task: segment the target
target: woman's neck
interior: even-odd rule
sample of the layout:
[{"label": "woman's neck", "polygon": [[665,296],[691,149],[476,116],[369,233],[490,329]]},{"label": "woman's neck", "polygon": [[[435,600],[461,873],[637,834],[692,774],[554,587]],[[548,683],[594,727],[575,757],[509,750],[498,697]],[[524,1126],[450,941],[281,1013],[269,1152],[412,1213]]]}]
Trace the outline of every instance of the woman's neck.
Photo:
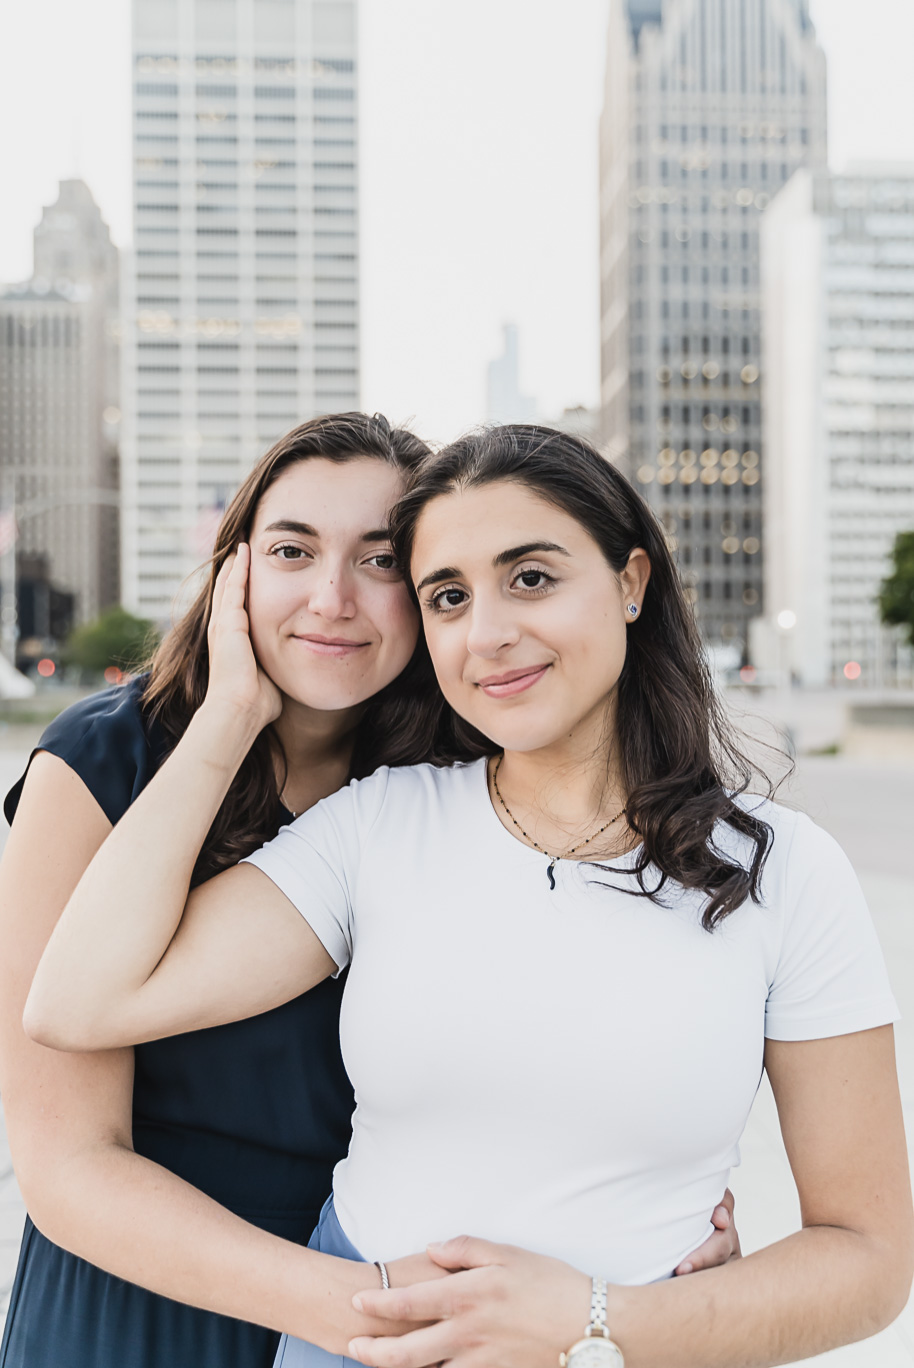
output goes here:
[{"label": "woman's neck", "polygon": [[282,745],[286,763],[285,778],[280,770],[277,776],[284,805],[295,814],[302,812],[346,783],[349,775],[357,728],[364,711],[362,707],[333,711],[315,710],[286,697],[280,716],[274,724],[274,730]]},{"label": "woman's neck", "polygon": [[[602,711],[600,717],[575,729],[573,734],[536,751],[505,751],[498,765],[499,816],[507,826],[503,804],[540,846],[556,853],[590,836],[593,831],[624,808],[626,798],[614,752],[612,718]],[[617,845],[625,830],[623,823],[613,825],[612,844]]]}]

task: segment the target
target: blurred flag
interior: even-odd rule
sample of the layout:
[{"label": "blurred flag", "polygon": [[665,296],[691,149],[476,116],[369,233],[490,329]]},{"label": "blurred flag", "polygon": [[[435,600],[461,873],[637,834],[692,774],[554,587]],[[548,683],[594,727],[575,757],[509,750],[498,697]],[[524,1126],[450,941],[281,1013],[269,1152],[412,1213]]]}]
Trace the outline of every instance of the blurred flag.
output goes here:
[{"label": "blurred flag", "polygon": [[217,503],[201,508],[196,523],[191,530],[189,536],[189,542],[192,549],[200,560],[206,560],[212,553],[216,536],[224,511],[225,503]]},{"label": "blurred flag", "polygon": [[18,529],[14,512],[10,509],[0,511],[0,556],[4,555],[14,547],[18,536]]}]

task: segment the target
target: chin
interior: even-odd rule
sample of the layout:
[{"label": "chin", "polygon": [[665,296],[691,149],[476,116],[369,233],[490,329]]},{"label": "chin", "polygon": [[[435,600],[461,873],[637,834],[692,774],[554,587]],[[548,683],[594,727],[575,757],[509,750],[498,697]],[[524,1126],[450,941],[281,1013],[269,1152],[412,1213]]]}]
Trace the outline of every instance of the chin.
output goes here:
[{"label": "chin", "polygon": [[318,712],[335,712],[347,710],[365,704],[378,692],[379,688],[367,687],[363,689],[336,690],[316,688],[310,689],[299,688],[283,690],[286,697],[298,704]]},{"label": "chin", "polygon": [[468,722],[501,749],[521,753],[536,751],[555,744],[565,735],[565,731],[557,730],[555,718],[544,720],[540,726],[534,721],[525,724],[520,718],[489,718],[477,720],[467,716]]}]

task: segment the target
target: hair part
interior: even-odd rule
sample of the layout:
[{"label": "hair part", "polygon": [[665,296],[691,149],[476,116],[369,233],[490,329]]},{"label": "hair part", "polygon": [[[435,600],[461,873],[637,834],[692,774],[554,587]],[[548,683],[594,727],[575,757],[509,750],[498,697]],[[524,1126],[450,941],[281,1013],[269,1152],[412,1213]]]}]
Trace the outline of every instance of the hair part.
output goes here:
[{"label": "hair part", "polygon": [[[773,834],[770,826],[737,802],[759,771],[747,757],[716,696],[695,621],[660,525],[644,499],[610,462],[579,437],[535,425],[508,425],[470,433],[423,462],[392,516],[392,541],[400,563],[409,568],[418,520],[431,501],[450,493],[502,481],[517,482],[575,519],[593,537],[612,569],[621,573],[634,549],[644,548],[652,566],[641,613],[627,628],[627,656],[616,687],[615,734],[611,740],[625,792],[627,824],[642,841],[631,868],[637,887],[624,890],[662,904],[665,887],[672,882],[707,895],[702,924],[711,930],[749,898],[760,901],[762,875]],[[441,762],[498,754],[499,747],[456,714],[439,694],[435,750]],[[716,824],[724,823],[748,841],[749,857],[744,867],[714,846]],[[761,775],[769,797],[775,790]]]},{"label": "hair part", "polygon": [[[150,659],[142,703],[147,718],[164,732],[167,753],[174,749],[206,695],[209,678],[208,630],[215,580],[225,560],[250,536],[257,510],[266,491],[292,466],[315,457],[343,463],[367,457],[387,462],[408,476],[431,453],[426,444],[406,429],[392,428],[384,416],[351,412],[314,418],[291,430],[256,462],[224,512],[201,586],[189,609],[177,622]],[[272,725],[258,736],[237,774],[209,832],[194,873],[195,884],[232,865],[275,834],[281,811],[277,774],[283,775],[287,759]],[[428,759],[424,739],[430,730],[421,721],[433,702],[427,691],[427,670],[421,657],[370,701],[357,729],[351,769],[353,777],[365,776],[382,764],[406,764]]]}]

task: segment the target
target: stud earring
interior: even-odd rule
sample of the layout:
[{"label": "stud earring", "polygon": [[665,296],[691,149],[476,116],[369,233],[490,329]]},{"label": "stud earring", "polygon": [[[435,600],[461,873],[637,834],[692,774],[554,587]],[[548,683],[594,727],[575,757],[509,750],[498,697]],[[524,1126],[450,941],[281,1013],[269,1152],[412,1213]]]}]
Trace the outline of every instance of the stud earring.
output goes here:
[{"label": "stud earring", "polygon": [[629,604],[627,610],[631,617],[633,618],[637,617],[639,610],[637,604],[631,603],[633,604]]}]

